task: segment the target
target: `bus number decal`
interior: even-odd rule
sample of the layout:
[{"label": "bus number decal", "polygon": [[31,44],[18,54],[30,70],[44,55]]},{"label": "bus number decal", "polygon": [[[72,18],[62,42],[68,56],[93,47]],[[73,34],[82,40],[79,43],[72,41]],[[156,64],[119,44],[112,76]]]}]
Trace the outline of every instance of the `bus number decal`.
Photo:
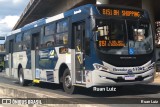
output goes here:
[{"label": "bus number decal", "polygon": [[105,47],[106,45],[106,41],[105,40],[101,40],[100,42],[99,40],[99,47]]},{"label": "bus number decal", "polygon": [[112,47],[116,46],[117,47],[121,47],[125,46],[125,43],[123,41],[119,41],[118,39],[118,41],[114,40],[108,41],[104,40],[100,40],[99,43],[99,47],[104,47],[108,46]]}]

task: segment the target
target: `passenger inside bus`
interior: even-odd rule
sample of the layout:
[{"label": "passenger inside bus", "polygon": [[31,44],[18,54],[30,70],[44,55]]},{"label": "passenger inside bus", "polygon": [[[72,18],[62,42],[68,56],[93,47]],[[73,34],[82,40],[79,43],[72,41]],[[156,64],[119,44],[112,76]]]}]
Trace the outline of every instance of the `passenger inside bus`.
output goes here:
[{"label": "passenger inside bus", "polygon": [[134,29],[134,40],[137,41],[143,41],[145,38],[144,33],[145,35],[145,30],[143,29]]}]

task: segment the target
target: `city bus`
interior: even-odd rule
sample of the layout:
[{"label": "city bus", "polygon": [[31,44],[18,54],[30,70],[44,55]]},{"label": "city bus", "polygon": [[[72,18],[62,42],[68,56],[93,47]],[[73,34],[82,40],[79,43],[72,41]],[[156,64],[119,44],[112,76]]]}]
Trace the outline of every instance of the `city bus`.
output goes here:
[{"label": "city bus", "polygon": [[67,11],[63,13],[50,17],[41,19],[28,24],[8,34],[5,45],[6,49],[6,68],[6,74],[11,77],[16,78],[22,86],[28,85],[31,82],[35,83],[46,82],[58,84],[62,84],[65,92],[71,94],[75,92],[77,87],[84,87],[89,88],[95,86],[115,86],[128,85],[143,84],[153,82],[155,71],[155,58],[154,37],[149,16],[146,10],[125,6],[103,5],[98,5],[88,4]]}]

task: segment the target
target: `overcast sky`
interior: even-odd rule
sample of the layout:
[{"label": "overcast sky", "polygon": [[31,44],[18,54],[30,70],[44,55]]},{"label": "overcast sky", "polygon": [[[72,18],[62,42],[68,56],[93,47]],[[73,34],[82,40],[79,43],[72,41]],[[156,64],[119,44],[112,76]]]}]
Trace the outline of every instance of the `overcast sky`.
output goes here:
[{"label": "overcast sky", "polygon": [[[25,8],[29,1],[30,0],[0,0],[0,36],[4,36],[7,35],[8,32],[10,32],[18,20],[20,16]],[[0,41],[0,45],[2,42],[3,41]]]}]

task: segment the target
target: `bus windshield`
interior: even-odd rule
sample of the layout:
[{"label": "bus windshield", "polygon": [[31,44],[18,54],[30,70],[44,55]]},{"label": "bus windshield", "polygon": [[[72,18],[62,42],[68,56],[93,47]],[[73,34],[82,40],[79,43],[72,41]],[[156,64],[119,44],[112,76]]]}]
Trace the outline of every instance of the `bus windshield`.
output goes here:
[{"label": "bus windshield", "polygon": [[108,54],[127,55],[133,55],[146,54],[152,52],[153,48],[153,41],[151,29],[149,22],[140,20],[127,20],[121,19],[123,20],[113,19],[97,19],[96,22],[96,43],[97,48],[100,52]]}]

